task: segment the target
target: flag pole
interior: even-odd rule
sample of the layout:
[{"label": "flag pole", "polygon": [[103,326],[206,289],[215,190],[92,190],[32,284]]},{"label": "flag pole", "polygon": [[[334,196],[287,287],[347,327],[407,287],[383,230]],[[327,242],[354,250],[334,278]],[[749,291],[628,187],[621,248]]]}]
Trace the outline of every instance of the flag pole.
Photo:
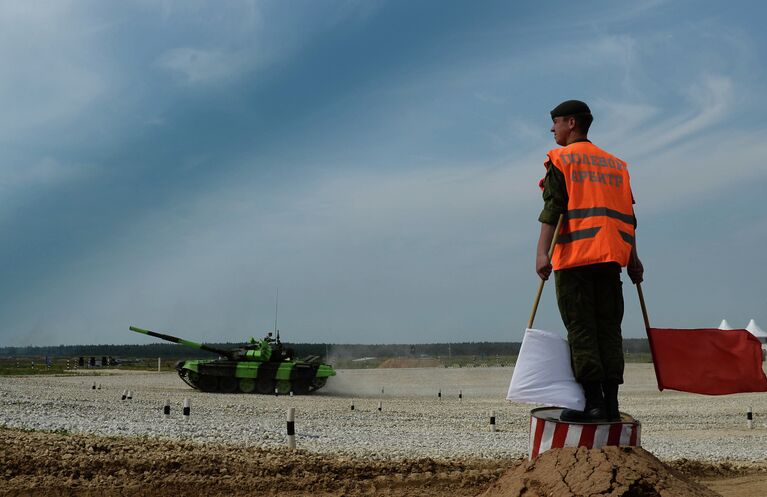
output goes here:
[{"label": "flag pole", "polygon": [[657,363],[654,356],[654,347],[652,337],[650,330],[650,324],[642,289],[641,283],[636,283],[641,309],[642,312],[651,355],[651,361],[653,365],[656,376],[659,391],[663,390],[661,379],[659,372]]},{"label": "flag pole", "polygon": [[[527,327],[528,329],[532,328],[534,320],[542,293],[544,285],[546,280],[542,279],[539,284]],[[551,260],[557,240],[564,218],[564,214],[560,214],[552,239],[548,253],[549,260]]]},{"label": "flag pole", "polygon": [[[636,285],[638,292],[639,299],[645,325],[646,330],[649,330],[650,326],[649,319],[643,294],[641,283],[637,283]],[[648,335],[649,337],[649,332]]]}]

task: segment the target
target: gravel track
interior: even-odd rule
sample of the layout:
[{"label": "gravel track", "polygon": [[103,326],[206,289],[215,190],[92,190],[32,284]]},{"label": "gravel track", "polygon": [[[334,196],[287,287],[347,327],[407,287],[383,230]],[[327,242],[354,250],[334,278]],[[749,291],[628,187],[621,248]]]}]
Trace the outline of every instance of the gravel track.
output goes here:
[{"label": "gravel track", "polygon": [[[296,407],[297,447],[313,452],[381,459],[428,457],[436,459],[469,458],[520,458],[527,454],[530,406],[504,401],[512,368],[416,369],[341,370],[322,391],[305,397],[211,394],[192,390],[173,373],[124,373],[91,375],[0,377],[0,425],[16,428],[114,436],[137,435],[155,438],[208,443],[226,442],[257,448],[273,448],[285,446],[285,414],[288,407]],[[627,364],[626,383],[621,390],[621,409],[642,422],[642,446],[662,460],[732,461],[762,463],[767,459],[767,394],[742,394],[716,397],[657,391],[652,366],[648,364]],[[187,422],[181,415],[182,399],[190,398],[192,414]],[[489,411],[496,411],[498,432],[489,432]],[[754,430],[747,429],[746,412],[750,405],[754,411]],[[161,411],[166,399],[171,400],[172,416],[166,419]],[[120,396],[125,389],[132,390],[133,400],[120,401]],[[437,390],[442,389],[442,400],[437,399]],[[94,381],[102,387],[93,391]]]}]

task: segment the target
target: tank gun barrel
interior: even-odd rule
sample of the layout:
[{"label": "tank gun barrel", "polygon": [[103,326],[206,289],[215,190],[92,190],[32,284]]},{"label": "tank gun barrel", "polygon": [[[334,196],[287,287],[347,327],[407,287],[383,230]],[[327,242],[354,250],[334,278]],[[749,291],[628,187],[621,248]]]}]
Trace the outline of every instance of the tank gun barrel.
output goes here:
[{"label": "tank gun barrel", "polygon": [[210,352],[229,358],[233,355],[231,351],[216,348],[203,344],[190,341],[169,335],[155,332],[150,330],[143,329],[131,326],[128,328],[132,331],[161,339],[167,341]]}]

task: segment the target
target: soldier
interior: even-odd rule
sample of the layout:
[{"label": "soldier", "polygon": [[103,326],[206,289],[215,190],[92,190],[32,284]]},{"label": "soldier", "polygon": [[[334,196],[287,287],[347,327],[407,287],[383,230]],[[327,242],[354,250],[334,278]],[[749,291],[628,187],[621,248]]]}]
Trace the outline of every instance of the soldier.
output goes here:
[{"label": "soldier", "polygon": [[[544,207],[539,217],[541,228],[537,249],[536,272],[545,281],[554,269],[558,307],[568,334],[574,376],[584,389],[586,404],[583,411],[565,409],[560,417],[564,422],[619,421],[618,387],[623,381],[624,366],[621,331],[623,304],[621,267],[626,267],[633,284],[643,280],[643,266],[636,252],[634,204],[626,163],[591,143],[586,136],[593,119],[590,109],[584,102],[569,99],[550,111],[553,122],[551,130],[560,148],[549,151],[545,164],[547,172],[540,185],[543,191]],[[565,216],[551,261],[548,252],[560,214]]]}]

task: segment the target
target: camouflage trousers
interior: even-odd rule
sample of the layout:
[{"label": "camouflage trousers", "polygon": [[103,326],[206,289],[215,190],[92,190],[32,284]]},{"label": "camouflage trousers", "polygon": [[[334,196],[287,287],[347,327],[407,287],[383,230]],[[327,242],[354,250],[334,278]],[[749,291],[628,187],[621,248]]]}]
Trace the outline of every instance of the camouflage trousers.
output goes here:
[{"label": "camouflage trousers", "polygon": [[588,382],[606,382],[623,383],[624,362],[622,346],[621,326],[624,310],[620,265],[613,263],[604,263],[571,268],[555,271],[555,281],[558,306],[567,331],[573,369],[576,380],[581,383]]}]

